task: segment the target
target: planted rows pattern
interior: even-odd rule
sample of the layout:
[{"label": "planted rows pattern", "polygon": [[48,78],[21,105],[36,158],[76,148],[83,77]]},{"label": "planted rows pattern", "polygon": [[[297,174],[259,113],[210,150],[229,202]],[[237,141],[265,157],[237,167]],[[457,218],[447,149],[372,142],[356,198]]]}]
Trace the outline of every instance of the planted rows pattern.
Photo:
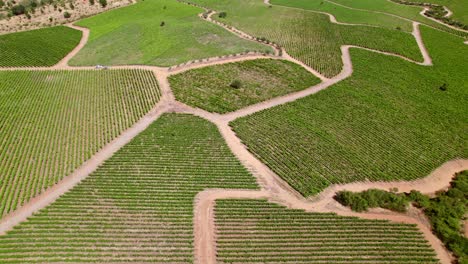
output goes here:
[{"label": "planted rows pattern", "polygon": [[361,46],[378,50],[391,52],[402,55],[417,61],[422,61],[422,57],[414,37],[408,33],[389,29],[365,26],[355,26],[339,25],[331,23],[328,16],[307,11],[278,6],[270,8],[257,0],[246,0],[234,1],[224,0],[220,1],[208,0],[194,0],[193,2],[221,11],[227,11],[228,16],[224,18],[214,17],[220,21],[226,23],[257,37],[263,37],[280,45],[293,57],[305,63],[327,77],[332,77],[341,72],[342,64],[340,46],[345,44]]},{"label": "planted rows pattern", "polygon": [[[180,101],[195,107],[201,108],[211,112],[224,113],[234,111],[252,104],[296,91],[305,89],[320,82],[320,80],[300,66],[289,61],[269,59],[260,59],[219,65],[192,70],[170,77],[169,81],[174,92],[175,97]],[[239,87],[231,87],[232,83],[239,80]]]},{"label": "planted rows pattern", "polygon": [[68,54],[80,41],[82,33],[77,30],[62,26],[47,28],[23,32],[0,35],[0,67],[21,67],[44,66],[53,66]]},{"label": "planted rows pattern", "polygon": [[164,114],[148,128],[119,151],[95,172],[74,188],[56,201],[4,236],[0,237],[0,262],[5,263],[21,262],[33,263],[38,262],[130,262],[189,263],[193,262],[193,201],[196,194],[206,188],[231,188],[256,189],[257,185],[254,179],[232,154],[220,135],[216,126],[202,119],[190,115],[172,114]]},{"label": "planted rows pattern", "polygon": [[415,225],[395,224],[386,221],[372,220],[338,216],[332,213],[309,213],[299,210],[292,210],[260,200],[217,200],[215,210],[215,217],[217,241],[217,260],[221,263],[371,263],[439,263],[435,258],[435,254]]},{"label": "planted rows pattern", "polygon": [[87,160],[106,144],[132,125],[151,109],[158,102],[160,94],[154,74],[150,71],[136,70],[110,70],[106,71],[0,71],[0,143],[0,216],[14,210],[70,173]]},{"label": "planted rows pattern", "polygon": [[[463,73],[466,69],[466,58],[468,50],[459,38],[432,29],[422,28],[424,37],[434,62],[434,67],[423,67],[409,63],[398,58],[375,54],[359,50],[351,50],[354,71],[353,76],[317,94],[236,120],[230,124],[237,134],[253,153],[297,190],[306,196],[315,194],[332,184],[366,181],[412,180],[426,176],[434,169],[449,160],[468,157],[465,115],[468,110],[465,100],[468,90],[466,77]],[[457,52],[447,54],[448,49]],[[431,76],[424,79],[420,76]],[[443,86],[451,88],[443,90]]]}]

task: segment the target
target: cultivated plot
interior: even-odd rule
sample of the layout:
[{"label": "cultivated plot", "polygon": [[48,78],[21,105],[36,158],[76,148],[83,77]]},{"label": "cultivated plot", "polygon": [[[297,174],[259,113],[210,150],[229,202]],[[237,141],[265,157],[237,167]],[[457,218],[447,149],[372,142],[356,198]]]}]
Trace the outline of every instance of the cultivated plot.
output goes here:
[{"label": "cultivated plot", "polygon": [[70,65],[92,65],[99,64],[116,65],[143,64],[147,65],[170,66],[193,60],[251,51],[272,52],[270,47],[254,42],[242,39],[211,23],[203,20],[197,15],[205,11],[202,9],[169,0],[145,0],[131,6],[111,11],[81,21],[76,24],[88,28],[91,32],[89,41],[82,51],[70,61]]},{"label": "cultivated plot", "polygon": [[80,42],[82,33],[77,30],[62,26],[48,28],[16,33],[12,33],[4,35],[0,35],[0,67],[26,67],[53,66],[63,58]]},{"label": "cultivated plot", "polygon": [[197,193],[208,188],[258,189],[254,179],[232,154],[219,133],[215,125],[195,116],[178,114],[165,114],[108,160],[96,171],[69,192],[50,205],[0,238],[0,263],[24,262],[30,263],[71,262],[90,262],[187,263],[193,263],[193,210],[194,198]]},{"label": "cultivated plot", "polygon": [[304,10],[278,6],[269,7],[259,0],[222,1],[208,0],[196,0],[195,2],[221,12],[226,12],[227,16],[223,18],[213,18],[244,31],[249,34],[258,37],[263,37],[280,45],[293,57],[301,61],[327,77],[332,77],[340,73],[342,66],[340,46],[345,44],[361,46],[378,50],[386,51],[402,55],[417,61],[422,61],[421,53],[413,36],[406,32],[368,26],[360,26],[340,25],[331,23],[328,15],[320,14]]},{"label": "cultivated plot", "polygon": [[260,200],[217,200],[215,210],[215,215],[217,242],[217,259],[219,263],[283,263],[287,262],[300,263],[438,263],[434,252],[418,230],[416,226],[404,224],[396,224],[385,221],[375,220],[366,220],[350,217],[342,217],[332,213],[309,213],[299,210],[289,210],[283,207]]},{"label": "cultivated plot", "polygon": [[153,72],[140,70],[109,70],[107,71],[0,71],[0,143],[0,215],[11,212],[61,179],[72,172],[104,146],[132,125],[157,104],[160,94]]},{"label": "cultivated plot", "polygon": [[237,134],[253,153],[298,191],[306,196],[316,194],[332,184],[369,180],[374,181],[411,180],[423,177],[448,160],[468,157],[466,130],[466,113],[468,109],[464,99],[468,91],[465,59],[468,55],[468,50],[460,38],[438,31],[422,27],[423,36],[434,63],[434,67],[425,67],[416,65],[397,58],[358,50],[351,50],[354,71],[351,77],[321,92],[294,102],[261,112],[236,120],[231,124]]}]

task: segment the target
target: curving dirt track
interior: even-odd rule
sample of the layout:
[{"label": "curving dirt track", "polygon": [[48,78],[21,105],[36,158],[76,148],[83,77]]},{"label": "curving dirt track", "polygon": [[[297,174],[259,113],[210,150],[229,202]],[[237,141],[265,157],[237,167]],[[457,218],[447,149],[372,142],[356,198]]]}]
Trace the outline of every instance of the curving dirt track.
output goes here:
[{"label": "curving dirt track", "polygon": [[[417,189],[424,193],[432,193],[441,189],[447,188],[455,172],[468,169],[468,160],[453,160],[442,165],[424,179],[408,182],[363,182],[341,185],[333,185],[312,199],[306,199],[291,187],[251,153],[227,124],[234,119],[299,99],[318,92],[352,75],[353,69],[349,50],[354,47],[390,56],[395,56],[413,63],[426,66],[433,64],[423,42],[419,30],[419,23],[413,21],[413,34],[422,54],[423,62],[416,62],[402,56],[355,46],[345,45],[341,47],[343,68],[338,75],[330,79],[324,77],[313,69],[291,57],[284,51],[281,56],[249,54],[219,58],[212,58],[167,68],[139,65],[115,66],[110,69],[144,69],[154,71],[162,94],[161,99],[153,109],[133,126],[124,132],[101,150],[74,172],[52,187],[0,221],[0,234],[4,233],[30,216],[38,210],[45,207],[85,178],[114,153],[142,131],[161,115],[166,112],[188,113],[202,117],[215,123],[230,149],[241,162],[256,178],[261,187],[260,191],[215,189],[202,191],[196,197],[194,207],[195,258],[198,263],[216,263],[216,255],[214,228],[214,215],[213,208],[216,200],[233,198],[260,199],[264,198],[291,208],[300,209],[313,212],[334,212],[340,215],[355,216],[370,219],[385,219],[397,222],[417,224],[426,238],[431,243],[442,263],[449,263],[451,257],[440,242],[420,219],[409,216],[377,212],[367,213],[356,213],[336,203],[332,197],[338,190],[350,190],[357,191],[372,188],[387,189],[395,187],[402,191]],[[261,58],[285,59],[297,63],[322,80],[322,82],[305,90],[293,93],[256,104],[234,112],[221,115],[190,107],[175,100],[168,81],[168,76],[192,69],[238,61],[251,60]],[[0,68],[2,70],[73,70],[94,69],[94,67],[68,67],[68,61],[83,48],[89,36],[89,29],[68,25],[82,31],[83,35],[79,45],[56,65],[50,68],[43,67],[35,68]],[[254,38],[237,29],[233,30],[217,22],[235,35],[252,40]],[[333,16],[329,14],[332,23],[337,23]],[[263,1],[268,4],[268,0]],[[210,16],[206,19],[211,20]]]}]

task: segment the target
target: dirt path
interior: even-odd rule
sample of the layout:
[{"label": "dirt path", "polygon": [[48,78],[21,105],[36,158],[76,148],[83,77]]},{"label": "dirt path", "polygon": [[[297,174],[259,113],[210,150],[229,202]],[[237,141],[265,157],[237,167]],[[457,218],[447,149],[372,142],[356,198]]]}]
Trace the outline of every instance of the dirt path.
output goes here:
[{"label": "dirt path", "polygon": [[53,67],[53,68],[60,69],[67,69],[69,60],[75,56],[86,44],[88,41],[90,33],[90,30],[86,28],[73,25],[74,24],[67,24],[66,26],[82,32],[82,37],[78,45],[69,53],[59,62],[54,66]]},{"label": "dirt path", "polygon": [[468,30],[466,30],[456,27],[453,26],[445,23],[432,17],[426,15],[426,11],[427,11],[430,9],[426,7],[420,12],[420,15],[424,16],[424,17],[442,25],[446,26],[452,29],[457,30],[459,31],[468,33]]},{"label": "dirt path", "polygon": [[216,240],[215,235],[214,208],[216,200],[221,199],[240,199],[244,198],[251,199],[257,199],[268,198],[268,193],[263,191],[245,190],[230,190],[226,189],[218,190],[208,189],[197,194],[195,198],[194,212],[194,216],[193,220],[194,224],[195,250],[195,254],[197,257],[195,263],[204,264],[216,264],[216,254],[214,245]]}]

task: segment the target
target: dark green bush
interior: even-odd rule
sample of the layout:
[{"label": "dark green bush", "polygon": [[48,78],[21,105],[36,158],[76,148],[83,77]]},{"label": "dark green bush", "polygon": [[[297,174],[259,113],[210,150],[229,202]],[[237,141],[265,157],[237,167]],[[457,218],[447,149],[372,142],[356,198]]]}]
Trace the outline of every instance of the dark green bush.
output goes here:
[{"label": "dark green bush", "polygon": [[103,6],[103,8],[107,6],[107,0],[99,0],[99,2],[101,6],[102,8]]},{"label": "dark green bush", "polygon": [[24,6],[20,4],[21,5],[17,5],[13,6],[11,10],[13,15],[20,15],[25,14],[26,10]]},{"label": "dark green bush", "polygon": [[227,17],[227,13],[225,12],[220,12],[218,16],[220,18],[226,18]]},{"label": "dark green bush", "polygon": [[68,19],[69,18],[71,17],[71,14],[68,12],[64,12],[64,18]]},{"label": "dark green bush", "polygon": [[241,88],[242,84],[239,80],[235,80],[231,82],[230,87],[237,89]]}]

